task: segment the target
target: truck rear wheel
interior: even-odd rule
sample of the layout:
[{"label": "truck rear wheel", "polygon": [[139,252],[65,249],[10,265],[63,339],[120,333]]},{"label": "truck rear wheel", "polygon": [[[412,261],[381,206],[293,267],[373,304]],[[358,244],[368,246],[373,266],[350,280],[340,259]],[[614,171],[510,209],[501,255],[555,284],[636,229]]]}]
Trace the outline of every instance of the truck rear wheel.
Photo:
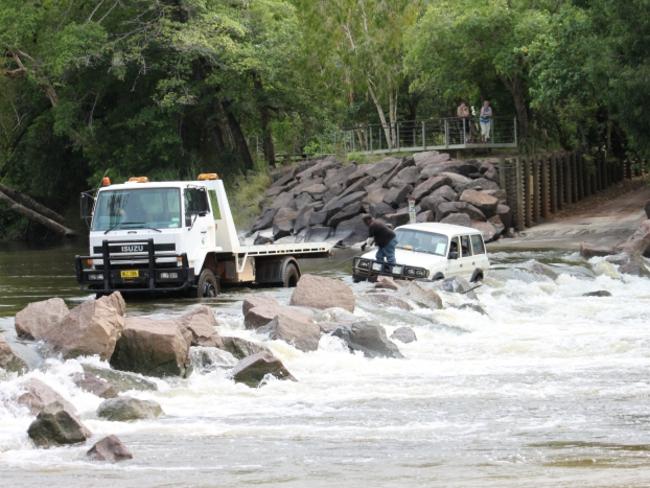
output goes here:
[{"label": "truck rear wheel", "polygon": [[201,271],[197,284],[197,298],[213,298],[217,296],[219,291],[219,282],[214,273],[209,269],[206,268]]},{"label": "truck rear wheel", "polygon": [[284,270],[282,281],[283,287],[296,287],[297,283],[300,278],[300,273],[297,266],[293,263],[288,263]]}]

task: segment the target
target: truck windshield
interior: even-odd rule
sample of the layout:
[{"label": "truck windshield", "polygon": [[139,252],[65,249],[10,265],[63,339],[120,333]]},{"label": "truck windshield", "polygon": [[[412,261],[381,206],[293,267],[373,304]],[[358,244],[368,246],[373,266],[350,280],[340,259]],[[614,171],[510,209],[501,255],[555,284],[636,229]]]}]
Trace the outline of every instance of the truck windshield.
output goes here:
[{"label": "truck windshield", "polygon": [[446,256],[448,237],[441,234],[419,231],[411,229],[396,229],[396,238],[398,242],[396,248],[437,255]]},{"label": "truck windshield", "polygon": [[150,228],[156,229],[167,228],[177,228],[181,226],[181,215],[180,190],[176,188],[143,188],[141,189],[115,190],[100,191],[95,206],[92,227],[92,231],[106,231],[116,229],[127,229]]}]

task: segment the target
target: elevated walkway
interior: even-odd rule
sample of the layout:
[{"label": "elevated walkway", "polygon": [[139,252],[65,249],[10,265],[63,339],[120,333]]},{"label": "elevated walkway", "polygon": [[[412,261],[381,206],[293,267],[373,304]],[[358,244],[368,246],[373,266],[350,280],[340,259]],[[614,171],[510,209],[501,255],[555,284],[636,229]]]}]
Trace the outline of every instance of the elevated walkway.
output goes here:
[{"label": "elevated walkway", "polygon": [[354,127],[341,132],[341,139],[335,142],[337,146],[341,145],[346,153],[375,154],[385,154],[399,152],[418,152],[432,150],[456,150],[486,148],[517,148],[517,123],[516,118],[503,117],[495,117],[492,121],[490,138],[485,142],[481,141],[481,133],[478,118],[465,119],[452,117],[446,118],[406,121],[390,125],[373,124]]}]

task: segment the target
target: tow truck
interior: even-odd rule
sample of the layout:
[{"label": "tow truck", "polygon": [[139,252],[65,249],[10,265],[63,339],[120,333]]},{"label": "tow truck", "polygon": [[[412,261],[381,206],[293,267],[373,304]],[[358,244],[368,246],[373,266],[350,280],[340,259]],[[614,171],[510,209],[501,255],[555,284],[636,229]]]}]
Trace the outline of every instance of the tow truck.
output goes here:
[{"label": "tow truck", "polygon": [[81,215],[89,226],[89,255],[75,257],[76,276],[80,286],[101,296],[118,290],[123,293],[149,293],[182,292],[201,298],[216,297],[222,285],[244,285],[295,286],[301,275],[298,259],[327,257],[331,254],[332,244],[323,242],[241,246],[223,182],[216,173],[202,173],[193,181],[152,182],[146,177],[133,177],[123,184],[112,184],[109,178],[104,177],[101,187],[95,192],[84,192],[81,196]]}]

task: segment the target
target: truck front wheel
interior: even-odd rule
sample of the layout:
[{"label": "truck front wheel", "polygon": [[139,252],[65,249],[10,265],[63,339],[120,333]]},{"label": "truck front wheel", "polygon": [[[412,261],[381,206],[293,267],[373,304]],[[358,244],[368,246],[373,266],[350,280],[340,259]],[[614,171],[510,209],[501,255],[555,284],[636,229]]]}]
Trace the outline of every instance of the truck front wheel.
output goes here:
[{"label": "truck front wheel", "polygon": [[219,282],[215,275],[211,270],[206,268],[201,271],[197,284],[197,298],[213,298],[217,296],[219,291]]}]

